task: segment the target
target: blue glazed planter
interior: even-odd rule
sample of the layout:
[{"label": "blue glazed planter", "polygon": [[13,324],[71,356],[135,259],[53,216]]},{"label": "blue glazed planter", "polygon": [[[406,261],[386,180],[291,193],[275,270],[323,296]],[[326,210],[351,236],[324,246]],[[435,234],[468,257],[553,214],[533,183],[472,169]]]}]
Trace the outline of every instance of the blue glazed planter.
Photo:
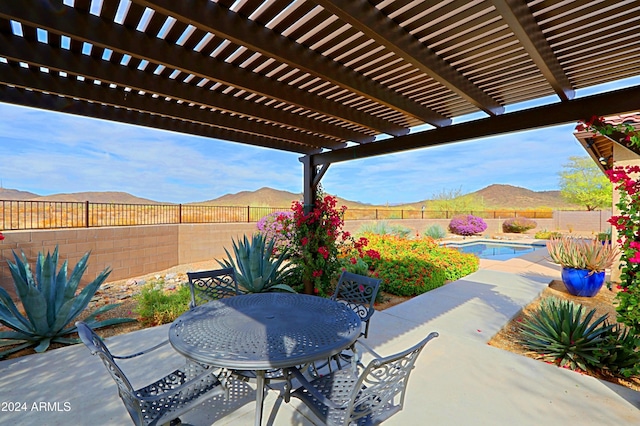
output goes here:
[{"label": "blue glazed planter", "polygon": [[605,272],[597,272],[590,274],[589,270],[571,268],[563,267],[561,272],[562,280],[569,293],[576,296],[583,297],[593,297],[599,292],[604,283],[605,276]]}]

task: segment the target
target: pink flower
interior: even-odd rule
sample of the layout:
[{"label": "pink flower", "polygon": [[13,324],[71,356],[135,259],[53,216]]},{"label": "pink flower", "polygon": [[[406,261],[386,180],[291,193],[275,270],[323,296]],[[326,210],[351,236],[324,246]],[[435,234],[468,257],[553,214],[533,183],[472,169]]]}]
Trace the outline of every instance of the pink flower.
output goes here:
[{"label": "pink flower", "polygon": [[631,263],[640,263],[640,251],[636,251],[633,256],[627,260]]}]

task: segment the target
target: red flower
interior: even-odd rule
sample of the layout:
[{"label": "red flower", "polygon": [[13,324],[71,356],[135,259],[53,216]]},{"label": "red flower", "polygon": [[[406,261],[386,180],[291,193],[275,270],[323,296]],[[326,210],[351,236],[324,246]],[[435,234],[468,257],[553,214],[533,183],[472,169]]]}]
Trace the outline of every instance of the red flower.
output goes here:
[{"label": "red flower", "polygon": [[318,277],[322,276],[323,271],[321,270],[316,270],[312,272],[312,276],[314,277]]},{"label": "red flower", "polygon": [[327,259],[329,254],[329,252],[327,248],[323,246],[322,246],[318,248],[318,252],[322,255],[324,259]]},{"label": "red flower", "polygon": [[357,259],[355,257],[351,257],[350,259],[350,263],[355,264],[357,263]]},{"label": "red flower", "polygon": [[304,237],[301,239],[301,243],[303,247],[304,246],[308,244],[308,237]]},{"label": "red flower", "polygon": [[1,241],[5,239],[4,235],[0,232],[0,241]]},{"label": "red flower", "polygon": [[380,254],[378,251],[371,249],[365,252],[367,256],[371,258],[372,259],[380,259]]}]

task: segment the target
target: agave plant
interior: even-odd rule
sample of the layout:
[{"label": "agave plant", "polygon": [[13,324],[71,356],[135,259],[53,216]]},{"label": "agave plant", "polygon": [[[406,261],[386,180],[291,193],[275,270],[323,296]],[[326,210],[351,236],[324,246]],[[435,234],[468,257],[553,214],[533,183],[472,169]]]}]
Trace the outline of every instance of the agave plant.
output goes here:
[{"label": "agave plant", "polygon": [[552,261],[564,267],[589,270],[595,272],[601,272],[611,267],[618,257],[618,250],[614,245],[604,244],[595,239],[583,239],[564,236],[563,237],[550,239],[547,243],[548,252]]},{"label": "agave plant", "polygon": [[614,349],[616,343],[609,338],[612,334],[614,326],[607,323],[607,314],[593,320],[596,308],[583,316],[583,307],[567,300],[560,301],[554,298],[547,298],[542,301],[539,310],[532,315],[526,317],[521,324],[520,337],[520,343],[526,348],[539,355],[542,359],[573,370],[578,369],[585,371],[591,368],[602,368],[602,355],[608,353]]},{"label": "agave plant", "polygon": [[296,292],[290,286],[283,283],[292,271],[292,265],[285,262],[287,251],[278,251],[274,255],[275,240],[267,241],[264,235],[257,233],[252,236],[251,242],[246,236],[237,241],[233,240],[234,257],[225,249],[228,258],[217,262],[224,267],[234,267],[238,284],[250,293],[257,293],[278,290],[290,292]]},{"label": "agave plant", "polygon": [[[0,323],[14,331],[0,332],[0,347],[12,346],[10,349],[0,352],[0,358],[34,345],[36,352],[45,352],[52,342],[67,344],[77,343],[79,340],[63,337],[77,331],[73,321],[86,307],[95,293],[111,272],[108,268],[101,272],[95,280],[90,283],[76,295],[79,283],[87,267],[89,253],[85,254],[76,265],[70,276],[67,276],[67,260],[63,264],[57,273],[58,255],[57,245],[52,255],[48,252],[45,258],[42,252],[38,253],[34,277],[24,252],[20,257],[13,251],[15,263],[8,261],[15,288],[25,314],[22,314],[6,290],[0,287]],[[117,306],[118,305],[106,305],[96,310],[84,320],[94,329],[106,326],[135,320],[128,318],[117,318],[100,321],[96,320],[97,316]]]}]

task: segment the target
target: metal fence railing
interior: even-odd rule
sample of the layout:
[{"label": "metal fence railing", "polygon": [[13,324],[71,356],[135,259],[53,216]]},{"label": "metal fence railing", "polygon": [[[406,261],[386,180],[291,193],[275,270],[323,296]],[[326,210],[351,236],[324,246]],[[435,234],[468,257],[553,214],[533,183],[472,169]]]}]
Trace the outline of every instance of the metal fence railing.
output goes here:
[{"label": "metal fence railing", "polygon": [[[191,223],[221,223],[256,222],[265,215],[278,211],[289,211],[288,207],[279,208],[244,206],[221,206],[186,204],[133,204],[74,202],[45,201],[0,200],[0,230],[50,229],[119,226],[149,225]],[[413,209],[374,208],[370,209],[346,209],[345,220],[435,219],[448,219],[458,214],[471,214],[487,219],[505,219],[513,217],[542,218],[552,218],[552,211],[526,211],[504,210],[454,212],[448,211],[433,211]]]}]

